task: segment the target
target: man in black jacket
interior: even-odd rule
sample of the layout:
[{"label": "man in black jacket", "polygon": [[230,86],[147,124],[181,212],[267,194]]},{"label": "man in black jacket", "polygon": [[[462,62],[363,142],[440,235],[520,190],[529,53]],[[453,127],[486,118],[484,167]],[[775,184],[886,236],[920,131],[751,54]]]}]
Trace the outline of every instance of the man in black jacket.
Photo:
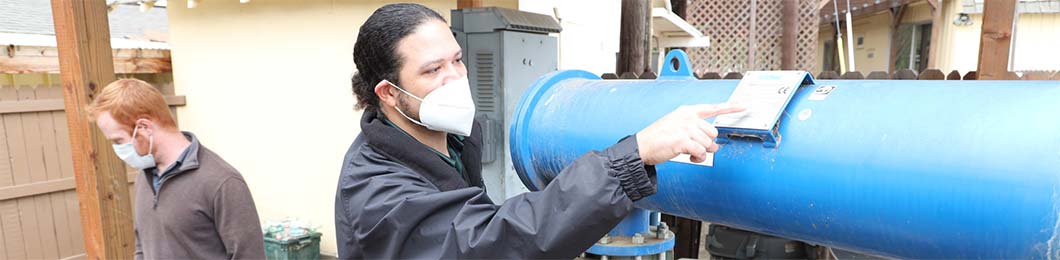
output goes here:
[{"label": "man in black jacket", "polygon": [[359,107],[364,109],[360,124],[362,130],[346,153],[336,194],[335,208],[339,258],[403,259],[472,258],[570,259],[577,256],[610,230],[632,210],[634,201],[655,193],[654,165],[684,154],[691,154],[693,162],[703,161],[707,153],[716,151],[717,130],[703,119],[742,110],[733,106],[703,105],[681,107],[639,132],[602,151],[590,152],[577,159],[541,191],[520,194],[496,206],[486,194],[481,175],[481,128],[473,120],[475,112],[460,48],[442,17],[432,10],[417,4],[391,4],[379,9],[361,26],[354,49],[354,60],[358,70],[352,80]]}]

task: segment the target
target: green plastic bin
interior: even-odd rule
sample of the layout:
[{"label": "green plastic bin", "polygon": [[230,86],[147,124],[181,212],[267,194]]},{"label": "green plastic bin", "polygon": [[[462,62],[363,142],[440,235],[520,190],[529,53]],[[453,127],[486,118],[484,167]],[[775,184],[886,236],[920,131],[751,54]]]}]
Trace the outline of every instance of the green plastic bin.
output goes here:
[{"label": "green plastic bin", "polygon": [[266,258],[270,260],[292,260],[315,259],[320,259],[320,241],[321,233],[313,232],[300,237],[283,240],[278,240],[268,236],[264,238],[265,244]]}]

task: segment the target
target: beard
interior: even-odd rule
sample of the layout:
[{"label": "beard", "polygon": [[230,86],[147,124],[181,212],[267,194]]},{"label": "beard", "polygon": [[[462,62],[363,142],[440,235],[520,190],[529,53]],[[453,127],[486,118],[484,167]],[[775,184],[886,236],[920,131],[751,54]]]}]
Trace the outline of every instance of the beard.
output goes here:
[{"label": "beard", "polygon": [[404,111],[407,116],[417,121],[422,122],[420,118],[418,108],[414,112],[411,105],[409,104],[408,97],[404,95],[398,96],[398,107],[403,111]]}]

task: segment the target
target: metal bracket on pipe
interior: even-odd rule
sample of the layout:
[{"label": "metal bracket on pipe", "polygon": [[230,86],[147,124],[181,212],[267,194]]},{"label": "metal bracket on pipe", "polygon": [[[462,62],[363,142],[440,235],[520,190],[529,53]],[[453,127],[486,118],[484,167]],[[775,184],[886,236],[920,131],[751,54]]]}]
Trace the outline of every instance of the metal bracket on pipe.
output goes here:
[{"label": "metal bracket on pipe", "polygon": [[677,49],[670,51],[665,58],[660,70],[658,80],[694,80],[696,79],[687,55],[683,50]]}]

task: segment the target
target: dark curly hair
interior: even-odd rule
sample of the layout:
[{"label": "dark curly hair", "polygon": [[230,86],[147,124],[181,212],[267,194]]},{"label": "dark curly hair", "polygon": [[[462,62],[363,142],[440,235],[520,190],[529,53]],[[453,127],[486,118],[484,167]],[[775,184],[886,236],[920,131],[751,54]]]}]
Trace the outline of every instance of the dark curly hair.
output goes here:
[{"label": "dark curly hair", "polygon": [[422,5],[411,3],[387,4],[376,10],[365,22],[360,28],[353,51],[354,61],[357,71],[351,78],[352,89],[357,98],[356,109],[375,110],[379,108],[379,99],[374,92],[374,86],[385,78],[400,86],[398,72],[404,61],[396,51],[399,42],[410,34],[421,24],[434,20],[445,22],[444,18],[436,12]]}]

